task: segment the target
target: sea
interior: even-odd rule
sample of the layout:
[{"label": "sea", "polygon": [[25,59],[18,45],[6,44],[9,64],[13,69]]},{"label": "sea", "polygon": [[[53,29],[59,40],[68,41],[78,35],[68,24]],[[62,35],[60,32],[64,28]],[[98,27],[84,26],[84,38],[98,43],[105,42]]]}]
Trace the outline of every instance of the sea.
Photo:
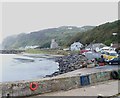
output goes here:
[{"label": "sea", "polygon": [[47,75],[49,75],[55,72],[56,71],[58,71],[58,63],[53,59],[49,59],[45,57],[42,57],[44,56],[39,54],[39,57],[37,54],[37,58],[34,54],[34,56],[25,55],[21,54],[0,54],[0,73],[1,71],[0,78],[0,82],[2,82],[17,81],[24,80],[37,79],[45,77]]}]

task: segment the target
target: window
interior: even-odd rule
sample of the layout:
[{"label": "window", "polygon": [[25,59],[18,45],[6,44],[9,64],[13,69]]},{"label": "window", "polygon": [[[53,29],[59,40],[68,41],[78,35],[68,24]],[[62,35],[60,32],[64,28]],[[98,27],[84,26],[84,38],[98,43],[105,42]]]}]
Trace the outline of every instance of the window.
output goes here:
[{"label": "window", "polygon": [[117,53],[110,53],[110,56],[117,56]]},{"label": "window", "polygon": [[107,52],[104,54],[109,55],[109,53]]}]

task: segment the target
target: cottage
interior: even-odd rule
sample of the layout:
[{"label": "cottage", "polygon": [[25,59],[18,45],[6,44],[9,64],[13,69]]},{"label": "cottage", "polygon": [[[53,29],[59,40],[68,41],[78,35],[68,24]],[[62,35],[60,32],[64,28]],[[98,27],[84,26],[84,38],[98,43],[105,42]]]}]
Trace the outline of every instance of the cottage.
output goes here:
[{"label": "cottage", "polygon": [[84,49],[89,50],[93,50],[100,51],[101,47],[102,48],[107,46],[102,43],[96,43],[94,44],[90,44]]},{"label": "cottage", "polygon": [[115,49],[119,47],[120,47],[120,43],[111,43],[111,47]]},{"label": "cottage", "polygon": [[[33,45],[31,46],[25,46],[24,50],[25,48],[25,50],[30,49],[34,49],[38,47],[37,45]],[[22,47],[19,48],[22,49]]]},{"label": "cottage", "polygon": [[73,42],[75,43],[71,44],[70,49],[72,51],[77,51],[81,49],[82,47],[83,49],[83,44],[82,44],[79,42]]},{"label": "cottage", "polygon": [[111,47],[104,47],[100,49],[102,50],[100,51],[111,51],[115,49]]}]

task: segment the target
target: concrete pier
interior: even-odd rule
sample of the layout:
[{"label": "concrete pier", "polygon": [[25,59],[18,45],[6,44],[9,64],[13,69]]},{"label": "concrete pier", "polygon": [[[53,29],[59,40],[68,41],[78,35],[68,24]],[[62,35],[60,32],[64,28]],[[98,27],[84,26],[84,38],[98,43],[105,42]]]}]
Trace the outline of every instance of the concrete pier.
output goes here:
[{"label": "concrete pier", "polygon": [[[96,83],[93,85],[87,86],[80,88],[72,89],[68,91],[60,91],[48,93],[43,94],[39,95],[33,97],[33,96],[29,98],[38,98],[39,96],[87,96],[84,98],[88,98],[90,96],[91,96],[90,98],[92,98],[93,95],[95,97],[93,98],[97,98],[98,95],[104,96],[108,96],[114,98],[113,96],[117,96],[119,92],[119,83],[120,81],[116,80],[111,80],[107,81]],[[81,98],[83,97],[79,97]]]},{"label": "concrete pier", "polygon": [[[32,80],[26,81],[7,82],[0,84],[0,88],[2,89],[2,96],[7,96],[9,94],[11,96],[28,96],[42,94],[50,92],[71,90],[71,89],[80,88],[85,87],[83,86],[93,85],[95,83],[111,80],[111,72],[120,70],[120,68],[116,65],[114,66],[105,66],[93,68],[85,68],[77,70],[60,75],[55,77],[39,79]],[[38,84],[38,88],[34,91],[33,92],[30,88],[30,83],[31,83],[34,82]]]}]

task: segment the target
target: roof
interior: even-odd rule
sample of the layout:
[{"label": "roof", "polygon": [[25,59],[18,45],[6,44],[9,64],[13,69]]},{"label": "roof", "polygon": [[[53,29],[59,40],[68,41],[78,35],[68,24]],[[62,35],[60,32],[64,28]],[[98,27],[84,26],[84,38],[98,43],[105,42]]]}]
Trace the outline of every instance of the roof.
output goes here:
[{"label": "roof", "polygon": [[110,53],[118,53],[115,51],[107,51]]},{"label": "roof", "polygon": [[114,44],[110,47],[116,48],[120,47],[120,43],[116,44]]},{"label": "roof", "polygon": [[101,49],[110,49],[110,47],[104,47]]},{"label": "roof", "polygon": [[101,48],[106,47],[106,45],[102,43],[96,43],[94,44],[90,44],[85,48],[96,48],[97,47]]},{"label": "roof", "polygon": [[75,44],[80,45],[82,44],[79,42],[75,42],[72,44],[70,45],[77,45]]}]

